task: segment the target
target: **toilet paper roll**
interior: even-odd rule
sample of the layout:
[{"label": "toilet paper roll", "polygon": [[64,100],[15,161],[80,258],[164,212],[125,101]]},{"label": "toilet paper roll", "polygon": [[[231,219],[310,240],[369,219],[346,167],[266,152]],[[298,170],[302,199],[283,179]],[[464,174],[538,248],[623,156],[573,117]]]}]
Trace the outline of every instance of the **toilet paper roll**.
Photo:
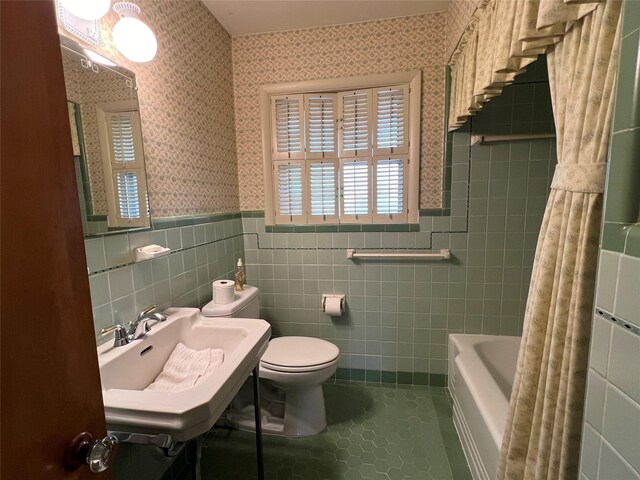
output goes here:
[{"label": "toilet paper roll", "polygon": [[327,297],[325,300],[325,307],[324,309],[326,314],[330,316],[342,316],[342,299],[339,297]]},{"label": "toilet paper roll", "polygon": [[234,282],[230,280],[218,280],[213,282],[212,286],[213,288],[213,294],[215,301],[215,303],[221,305],[230,303],[234,300],[235,296],[235,289]]}]

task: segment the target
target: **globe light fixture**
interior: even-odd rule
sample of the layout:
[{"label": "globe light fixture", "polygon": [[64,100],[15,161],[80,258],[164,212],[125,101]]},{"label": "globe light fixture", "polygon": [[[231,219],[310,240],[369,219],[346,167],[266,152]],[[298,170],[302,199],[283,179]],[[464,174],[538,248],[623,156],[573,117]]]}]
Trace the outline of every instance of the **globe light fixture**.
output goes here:
[{"label": "globe light fixture", "polygon": [[96,20],[108,13],[111,4],[111,0],[60,0],[61,5],[71,14],[78,18],[86,20]]},{"label": "globe light fixture", "polygon": [[115,45],[122,55],[133,62],[140,63],[149,62],[155,57],[157,50],[157,40],[152,30],[143,22],[138,17],[141,11],[139,7],[131,2],[121,2],[114,4],[113,9],[120,17],[120,19],[113,28],[112,34]]}]

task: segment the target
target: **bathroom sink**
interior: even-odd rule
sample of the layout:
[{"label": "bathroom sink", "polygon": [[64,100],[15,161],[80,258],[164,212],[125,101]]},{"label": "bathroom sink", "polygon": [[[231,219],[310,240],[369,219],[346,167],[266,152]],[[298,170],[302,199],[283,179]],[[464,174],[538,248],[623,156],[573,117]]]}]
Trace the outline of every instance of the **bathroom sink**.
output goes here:
[{"label": "bathroom sink", "polygon": [[[122,347],[113,347],[112,342],[98,347],[98,354],[105,413],[108,429],[129,432],[159,434],[170,434],[175,441],[186,441],[206,432],[211,428],[240,388],[267,348],[270,335],[270,325],[263,320],[236,318],[206,318],[196,308],[173,308],[166,311],[168,317],[165,322],[153,324],[151,331],[142,338]],[[185,391],[174,393],[144,390],[158,375],[179,341],[191,349],[220,348],[224,350],[224,362],[199,384]]]}]

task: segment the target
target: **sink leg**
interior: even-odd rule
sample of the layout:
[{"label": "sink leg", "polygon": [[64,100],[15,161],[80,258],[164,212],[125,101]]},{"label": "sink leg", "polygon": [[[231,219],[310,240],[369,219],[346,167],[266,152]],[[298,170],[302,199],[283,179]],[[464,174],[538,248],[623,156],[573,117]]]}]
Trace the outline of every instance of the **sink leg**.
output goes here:
[{"label": "sink leg", "polygon": [[201,461],[203,442],[203,436],[201,435],[192,440],[188,442],[186,454],[187,456],[187,460],[192,466],[193,479],[197,480],[202,480],[201,467]]},{"label": "sink leg", "polygon": [[255,415],[256,450],[257,454],[258,480],[264,480],[264,472],[263,453],[262,436],[261,411],[259,393],[259,385],[258,366],[256,366],[253,371],[252,379]]}]

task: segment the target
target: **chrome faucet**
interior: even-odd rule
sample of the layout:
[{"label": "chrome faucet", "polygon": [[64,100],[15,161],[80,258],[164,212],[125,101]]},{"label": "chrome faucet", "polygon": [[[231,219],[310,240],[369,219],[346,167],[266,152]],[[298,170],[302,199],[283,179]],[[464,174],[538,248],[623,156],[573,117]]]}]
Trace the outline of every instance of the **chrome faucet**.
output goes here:
[{"label": "chrome faucet", "polygon": [[131,341],[143,337],[151,328],[149,324],[150,321],[162,322],[166,320],[167,316],[164,314],[157,312],[151,313],[156,309],[156,305],[151,305],[139,313],[135,322],[131,323],[127,336]]},{"label": "chrome faucet", "polygon": [[152,312],[156,309],[156,305],[151,305],[139,313],[135,322],[129,322],[129,331],[123,325],[119,324],[104,328],[99,333],[103,336],[115,331],[114,343],[114,347],[118,347],[126,345],[135,340],[142,338],[151,329],[149,322],[153,321],[158,322],[162,322],[167,319],[167,315],[159,312]]}]

